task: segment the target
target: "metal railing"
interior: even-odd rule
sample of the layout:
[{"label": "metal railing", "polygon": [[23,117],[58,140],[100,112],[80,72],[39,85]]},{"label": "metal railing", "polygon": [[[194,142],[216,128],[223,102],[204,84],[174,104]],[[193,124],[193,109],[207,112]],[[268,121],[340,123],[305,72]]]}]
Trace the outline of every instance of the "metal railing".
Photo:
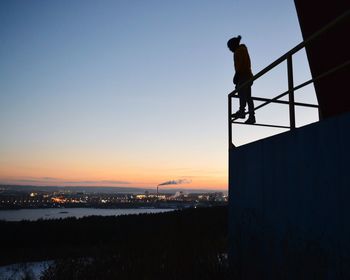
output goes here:
[{"label": "metal railing", "polygon": [[[315,104],[309,104],[294,101],[294,92],[297,90],[302,88],[335,72],[349,65],[350,65],[350,60],[329,70],[324,73],[297,86],[294,86],[293,75],[293,65],[292,56],[307,45],[316,38],[341,22],[350,15],[350,10],[349,10],[316,32],[310,37],[296,46],[258,73],[231,92],[228,96],[228,117],[229,149],[235,146],[232,141],[232,124],[240,124],[260,126],[287,129],[292,130],[296,128],[295,119],[295,106],[314,108],[319,108],[319,106]],[[246,124],[243,122],[239,122],[233,117],[232,110],[232,98],[239,98],[236,94],[242,89],[250,84],[280,64],[285,61],[287,61],[288,90],[271,99],[259,97],[252,97],[253,100],[259,101],[263,101],[263,103],[253,109],[255,111],[271,103],[285,104],[289,105],[289,126],[285,126],[269,124]],[[288,94],[289,99],[288,101],[278,100]]]}]

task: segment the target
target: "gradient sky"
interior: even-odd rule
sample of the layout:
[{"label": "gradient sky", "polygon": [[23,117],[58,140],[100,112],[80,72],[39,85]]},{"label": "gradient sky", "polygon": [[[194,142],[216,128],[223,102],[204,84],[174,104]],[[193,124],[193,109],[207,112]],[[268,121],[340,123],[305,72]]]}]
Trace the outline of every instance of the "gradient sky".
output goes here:
[{"label": "gradient sky", "polygon": [[[10,183],[48,185],[97,185],[151,187],[168,180],[187,179],[183,187],[196,188],[227,189],[227,95],[233,88],[232,82],[233,70],[232,55],[226,47],[227,39],[240,34],[250,53],[254,73],[258,72],[300,42],[302,38],[293,0],[248,1],[180,0],[176,1],[160,0],[104,0],[98,1],[80,0],[41,1],[27,0],[0,0],[0,183]],[[257,81],[253,88],[253,96],[273,97],[287,88],[285,63],[261,81]],[[238,146],[281,131],[256,127],[234,126],[234,141]],[[258,122],[288,124],[288,107],[277,107],[256,112]],[[306,80],[310,75],[305,55],[302,51],[294,60],[296,84]],[[297,111],[297,124],[301,125],[317,120],[317,112]],[[316,102],[313,87],[303,90],[303,97],[295,100]]]}]

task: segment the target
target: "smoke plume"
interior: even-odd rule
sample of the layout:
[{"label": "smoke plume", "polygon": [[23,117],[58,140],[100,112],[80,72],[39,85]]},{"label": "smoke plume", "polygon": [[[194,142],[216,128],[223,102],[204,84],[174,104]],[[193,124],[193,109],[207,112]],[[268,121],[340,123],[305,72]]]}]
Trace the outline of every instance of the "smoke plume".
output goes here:
[{"label": "smoke plume", "polygon": [[168,181],[158,184],[158,186],[171,185],[187,184],[191,183],[192,181],[188,179],[180,179],[176,180],[172,180]]}]

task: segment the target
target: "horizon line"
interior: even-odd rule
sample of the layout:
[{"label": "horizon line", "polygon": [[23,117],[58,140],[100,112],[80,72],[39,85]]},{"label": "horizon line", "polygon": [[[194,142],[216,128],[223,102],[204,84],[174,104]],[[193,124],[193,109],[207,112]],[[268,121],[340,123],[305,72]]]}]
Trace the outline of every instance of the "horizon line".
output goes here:
[{"label": "horizon line", "polygon": [[[105,186],[73,185],[43,185],[23,184],[13,184],[4,183],[0,182],[0,186],[19,187],[46,187],[51,188],[49,187],[68,188],[111,188],[132,189],[136,189],[151,190],[156,189],[157,186],[151,187],[147,187],[127,186]],[[229,189],[221,188],[214,188],[216,187],[210,188],[198,188],[194,187],[190,188],[186,187],[181,187],[178,185],[171,185],[171,187],[166,187],[161,189],[171,190],[174,189],[180,189],[187,190],[185,189],[192,190],[200,190],[205,191],[203,190],[212,191],[216,191],[220,190],[222,191],[226,191]]]}]

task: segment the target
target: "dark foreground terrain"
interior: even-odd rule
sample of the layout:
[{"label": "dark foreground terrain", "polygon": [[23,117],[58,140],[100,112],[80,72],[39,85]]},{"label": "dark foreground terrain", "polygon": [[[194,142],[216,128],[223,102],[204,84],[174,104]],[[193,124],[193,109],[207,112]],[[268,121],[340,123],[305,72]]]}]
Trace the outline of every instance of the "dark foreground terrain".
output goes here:
[{"label": "dark foreground terrain", "polygon": [[0,221],[1,248],[0,253],[0,265],[22,262],[49,260],[57,260],[44,274],[42,279],[160,279],[164,280],[177,279],[226,279],[227,271],[227,207],[212,207],[182,210],[157,214],[146,214],[129,216],[109,217],[101,217],[97,216],[78,219],[72,218],[57,220],[10,222]]}]

